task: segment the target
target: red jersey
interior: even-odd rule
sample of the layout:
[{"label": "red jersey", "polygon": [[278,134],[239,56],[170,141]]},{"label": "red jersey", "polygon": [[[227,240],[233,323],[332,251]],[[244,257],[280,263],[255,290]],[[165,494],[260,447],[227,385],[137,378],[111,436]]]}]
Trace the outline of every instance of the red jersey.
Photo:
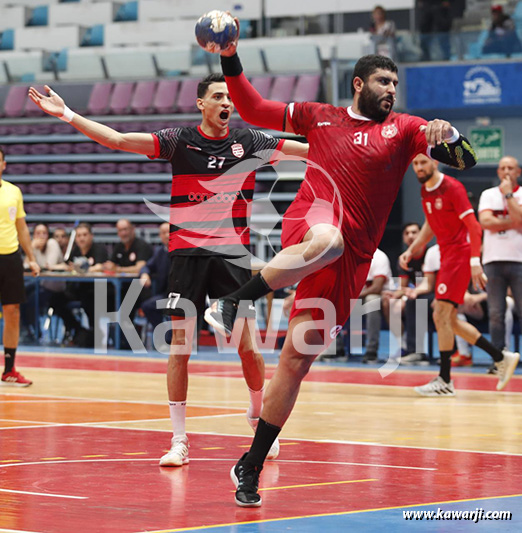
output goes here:
[{"label": "red jersey", "polygon": [[427,154],[428,150],[425,134],[420,128],[426,121],[418,117],[391,112],[383,122],[377,122],[355,114],[352,110],[327,104],[305,102],[291,104],[289,109],[292,125],[295,132],[306,136],[310,146],[308,159],[313,163],[308,165],[304,181],[295,200],[312,203],[317,199],[325,200],[333,206],[334,220],[339,220],[344,239],[351,244],[360,257],[370,260],[382,237],[388,217],[400,187],[404,175],[413,158],[420,153]]},{"label": "red jersey", "polygon": [[430,190],[423,186],[421,191],[422,203],[426,219],[434,233],[441,248],[450,245],[464,245],[468,243],[468,230],[462,219],[467,215],[473,212],[465,187],[457,180],[449,176],[442,175],[442,179]]}]

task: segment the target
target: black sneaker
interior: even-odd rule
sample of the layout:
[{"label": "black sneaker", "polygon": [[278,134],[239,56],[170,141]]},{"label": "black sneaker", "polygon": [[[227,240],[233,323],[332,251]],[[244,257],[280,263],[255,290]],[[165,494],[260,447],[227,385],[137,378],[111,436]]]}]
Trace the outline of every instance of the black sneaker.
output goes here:
[{"label": "black sneaker", "polygon": [[236,300],[229,298],[220,298],[215,303],[215,307],[213,305],[206,310],[204,315],[205,321],[221,334],[227,336],[231,336],[238,309],[238,303]]},{"label": "black sneaker", "polygon": [[366,352],[364,356],[363,355],[362,363],[365,364],[374,364],[378,363],[377,353],[373,352]]},{"label": "black sneaker", "polygon": [[263,466],[255,466],[244,461],[248,452],[241,457],[236,465],[231,468],[230,475],[232,480],[236,487],[235,501],[238,506],[245,507],[258,507],[262,505],[262,500],[258,492],[259,476],[262,470]]}]

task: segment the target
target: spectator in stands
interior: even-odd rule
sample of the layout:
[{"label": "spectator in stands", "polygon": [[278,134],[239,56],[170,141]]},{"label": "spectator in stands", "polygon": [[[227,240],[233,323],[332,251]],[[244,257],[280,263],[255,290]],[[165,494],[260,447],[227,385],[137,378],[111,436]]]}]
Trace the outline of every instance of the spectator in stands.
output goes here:
[{"label": "spectator in stands", "polygon": [[522,320],[522,190],[518,183],[521,173],[519,162],[514,157],[506,156],[499,161],[497,172],[500,182],[498,186],[482,191],[479,202],[479,220],[484,230],[483,251],[482,259],[488,282],[486,287],[488,296],[489,318],[489,327],[492,343],[498,349],[509,348],[505,342],[505,327],[506,299],[508,288],[511,289],[519,319]]},{"label": "spectator in stands", "polygon": [[[386,254],[379,249],[376,249],[371,262],[370,269],[367,276],[366,285],[360,293],[359,298],[365,304],[381,299],[381,294],[386,288],[392,276],[390,262]],[[366,318],[366,350],[362,362],[366,364],[370,364],[377,363],[377,355],[379,347],[381,324],[381,307],[379,304],[378,309],[365,314]]]},{"label": "spectator in stands", "polygon": [[505,14],[501,5],[493,5],[491,8],[491,17],[492,21],[487,39],[483,46],[482,53],[487,54],[491,53],[498,54],[503,54],[509,57],[512,53],[522,52],[522,46],[517,34],[514,22],[509,15]]},{"label": "spectator in stands", "polygon": [[448,0],[417,0],[417,13],[419,22],[419,26],[422,54],[421,61],[430,61],[432,58],[432,45],[435,37],[439,44],[442,54],[443,60],[449,60],[450,56],[450,37],[449,33],[452,25],[451,4]]},{"label": "spectator in stands", "polygon": [[[96,326],[94,316],[94,282],[83,282],[79,283],[69,283],[65,292],[52,298],[51,303],[56,315],[60,316],[64,322],[66,330],[72,338],[72,344],[81,347],[91,347],[94,343],[94,330]],[[74,270],[83,273],[91,273],[102,272],[104,263],[108,260],[108,253],[104,245],[94,242],[91,224],[83,222],[77,225],[75,243],[72,249],[67,267],[70,270]],[[88,318],[89,324],[89,329],[85,329],[70,309],[71,301],[79,301]]]},{"label": "spectator in stands", "polygon": [[[21,308],[22,323],[29,333],[29,337],[33,340],[37,340],[33,328],[35,324],[36,316],[43,310],[48,310],[52,294],[61,293],[65,290],[65,282],[58,280],[43,280],[38,283],[32,279],[28,279],[25,284],[27,301]],[[50,230],[46,223],[39,223],[34,228],[31,244],[37,263],[43,271],[63,270],[63,254],[57,241],[50,237]],[[38,312],[35,308],[36,302],[36,291],[37,287],[39,288],[38,295],[39,307]],[[23,266],[28,266],[27,259]]]},{"label": "spectator in stands", "polygon": [[141,270],[145,265],[147,260],[152,256],[152,248],[148,243],[141,239],[136,237],[134,224],[129,219],[121,218],[116,224],[117,232],[121,242],[116,244],[110,260],[103,265],[104,270],[114,273],[118,273],[139,274]]},{"label": "spectator in stands", "polygon": [[65,255],[69,241],[69,236],[65,228],[56,228],[53,233],[52,237],[59,245],[63,255],[65,256]]},{"label": "spectator in stands", "polygon": [[396,30],[394,22],[386,19],[386,11],[382,6],[378,5],[372,10],[372,23],[370,27],[370,31],[372,34],[372,39],[375,46],[375,53],[395,59],[396,55],[395,44],[395,34]]},{"label": "spectator in stands", "polygon": [[6,168],[5,153],[0,146],[0,299],[2,306],[4,324],[3,331],[3,340],[5,364],[1,379],[2,384],[23,387],[33,384],[15,369],[16,352],[19,340],[20,304],[25,301],[24,279],[23,275],[24,269],[19,249],[20,244],[28,259],[28,265],[34,275],[38,275],[40,270],[31,245],[31,237],[26,224],[22,193],[18,187],[2,179],[3,172]]},{"label": "spectator in stands", "polygon": [[144,288],[152,288],[154,294],[142,303],[141,308],[148,322],[152,325],[153,329],[163,321],[164,314],[162,310],[156,308],[156,301],[168,298],[168,278],[170,265],[170,261],[168,249],[169,243],[169,233],[170,227],[169,223],[165,222],[159,226],[159,235],[162,244],[156,249],[153,255],[142,268],[140,272],[140,280]]},{"label": "spectator in stands", "polygon": [[[400,363],[406,365],[427,365],[429,362],[428,356],[424,351],[425,337],[428,327],[428,322],[431,318],[433,313],[433,304],[435,293],[436,276],[440,268],[440,256],[439,245],[437,244],[425,250],[422,268],[423,278],[421,283],[414,286],[404,288],[405,304],[406,338],[407,346],[406,348],[407,354],[401,358]],[[428,316],[424,315],[420,320],[418,300],[426,300]]]},{"label": "spectator in stands", "polygon": [[[400,314],[402,323],[402,318],[407,299],[405,288],[416,288],[419,279],[423,277],[423,273],[422,269],[427,248],[423,248],[419,253],[409,264],[407,270],[402,269],[398,263],[397,266],[400,282],[400,286],[394,291],[383,291],[382,298],[382,307],[383,313],[393,331],[396,322],[391,320],[392,315]],[[406,250],[415,239],[420,230],[420,225],[416,222],[408,222],[403,225],[402,232],[403,243]],[[401,355],[403,348],[406,353],[410,353],[415,350],[407,352],[407,347],[403,341],[403,335],[404,327],[401,327],[399,331],[390,332],[396,337],[401,349]]]}]

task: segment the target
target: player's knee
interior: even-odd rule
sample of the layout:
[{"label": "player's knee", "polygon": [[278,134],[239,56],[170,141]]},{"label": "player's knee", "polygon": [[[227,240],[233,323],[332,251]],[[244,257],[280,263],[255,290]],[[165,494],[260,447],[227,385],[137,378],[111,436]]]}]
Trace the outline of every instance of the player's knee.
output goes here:
[{"label": "player's knee", "polygon": [[332,229],[317,237],[316,244],[318,255],[322,255],[327,260],[332,261],[338,259],[344,252],[344,240],[338,229]]},{"label": "player's knee", "polygon": [[294,382],[300,382],[307,374],[315,358],[315,355],[303,354],[295,352],[292,356],[286,358],[285,363],[288,373],[292,375]]}]

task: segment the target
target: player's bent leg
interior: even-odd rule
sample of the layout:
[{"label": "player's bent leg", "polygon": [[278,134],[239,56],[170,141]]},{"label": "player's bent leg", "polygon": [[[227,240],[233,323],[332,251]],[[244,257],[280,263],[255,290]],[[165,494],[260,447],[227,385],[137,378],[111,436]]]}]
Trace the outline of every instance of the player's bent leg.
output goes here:
[{"label": "player's bent leg", "polygon": [[306,233],[301,243],[286,247],[280,252],[261,270],[261,274],[268,285],[274,290],[292,285],[301,280],[308,275],[339,259],[344,251],[344,240],[339,229],[329,224],[315,224]]},{"label": "player's bent leg", "polygon": [[205,313],[205,320],[221,334],[231,336],[238,311],[240,301],[254,301],[268,292],[274,290],[292,285],[338,259],[344,254],[344,240],[339,229],[333,225],[320,223],[313,226],[309,229],[300,243],[286,247],[280,252],[261,270],[260,277],[263,281],[262,283],[256,277],[238,290],[217,300]]},{"label": "player's bent leg", "polygon": [[189,444],[185,428],[186,401],[188,386],[188,362],[192,347],[192,342],[197,320],[196,318],[186,319],[179,317],[172,317],[173,323],[172,337],[167,372],[167,381],[169,400],[169,409],[173,432],[170,450],[160,458],[160,466],[168,466],[172,467],[181,466],[189,462]]}]

